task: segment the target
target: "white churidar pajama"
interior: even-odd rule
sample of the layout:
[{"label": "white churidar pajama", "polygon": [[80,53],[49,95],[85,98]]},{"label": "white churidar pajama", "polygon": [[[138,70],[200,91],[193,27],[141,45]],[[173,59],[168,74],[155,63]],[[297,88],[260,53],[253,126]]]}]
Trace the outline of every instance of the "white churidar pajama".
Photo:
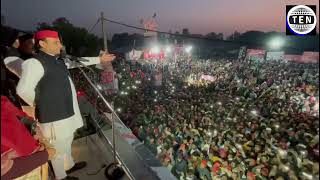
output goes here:
[{"label": "white churidar pajama", "polygon": [[[64,179],[67,175],[65,171],[73,167],[74,163],[71,153],[71,146],[73,139],[75,130],[83,126],[83,122],[78,103],[77,98],[76,91],[73,83],[70,77],[69,77],[72,93],[73,105],[74,111],[74,115],[65,119],[61,119],[53,122],[47,123],[41,123],[40,126],[45,137],[49,140],[56,150],[56,154],[55,159],[51,160],[54,171],[57,179]],[[27,103],[31,106],[34,106],[35,93],[35,89],[38,83],[44,74],[44,70],[42,64],[36,59],[32,58],[23,62],[21,66],[22,70],[21,78],[19,82],[16,90],[18,95]],[[100,63],[99,57],[84,57],[90,61],[82,63],[86,65],[91,65]],[[70,63],[66,62],[67,68],[74,68],[75,66],[70,65]]]}]

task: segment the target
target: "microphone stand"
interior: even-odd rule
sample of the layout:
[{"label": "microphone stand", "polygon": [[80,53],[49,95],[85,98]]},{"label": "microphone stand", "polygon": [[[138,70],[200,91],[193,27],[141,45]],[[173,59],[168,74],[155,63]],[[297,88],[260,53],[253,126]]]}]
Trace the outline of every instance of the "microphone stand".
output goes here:
[{"label": "microphone stand", "polygon": [[[111,123],[112,121],[112,145],[106,136],[103,132],[99,124],[94,120],[95,123],[98,128],[98,129],[106,140],[108,141],[109,145],[111,145],[113,149],[113,158],[114,162],[107,166],[105,170],[105,177],[106,175],[108,179],[118,179],[122,178],[125,173],[126,173],[129,178],[130,179],[134,180],[135,179],[123,162],[120,158],[119,154],[116,152],[115,127],[115,118],[119,121],[124,125],[110,104],[104,97],[97,87],[96,86],[91,80],[83,69],[83,67],[85,67],[90,70],[94,72],[91,68],[87,67],[82,62],[78,60],[73,62],[77,62],[80,66],[76,68],[78,68],[89,83],[91,86],[102,100],[107,107],[108,107],[112,114]],[[111,172],[107,171],[112,168]],[[109,119],[105,114],[103,115],[105,116]]]}]

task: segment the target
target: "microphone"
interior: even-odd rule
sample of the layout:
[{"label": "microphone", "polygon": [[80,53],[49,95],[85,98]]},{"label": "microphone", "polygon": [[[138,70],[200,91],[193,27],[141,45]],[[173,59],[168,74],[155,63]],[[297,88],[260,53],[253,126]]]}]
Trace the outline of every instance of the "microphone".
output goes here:
[{"label": "microphone", "polygon": [[70,55],[66,54],[64,58],[68,59],[72,61],[81,62],[89,62],[89,60],[83,58]]},{"label": "microphone", "polygon": [[67,54],[65,48],[62,48],[60,52],[59,59],[63,59],[61,60],[67,59],[71,61],[80,62],[89,62],[89,60],[79,57],[78,57],[71,55]]}]

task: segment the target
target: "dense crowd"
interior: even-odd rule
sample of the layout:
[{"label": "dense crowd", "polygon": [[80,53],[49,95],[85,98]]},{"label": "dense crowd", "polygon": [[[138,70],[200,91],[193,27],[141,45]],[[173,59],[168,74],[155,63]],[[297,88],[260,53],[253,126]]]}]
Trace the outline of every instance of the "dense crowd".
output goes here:
[{"label": "dense crowd", "polygon": [[[114,66],[119,82],[119,92],[115,95],[111,95],[121,119],[131,128],[133,132],[165,166],[179,179],[318,179],[319,175],[319,83],[319,73],[318,64],[304,64],[280,62],[254,62],[220,59],[222,60],[206,60],[180,61],[155,63],[143,61],[134,62],[118,61]],[[200,79],[202,75],[212,76],[210,80]],[[162,83],[157,83],[159,73],[162,78]]]},{"label": "dense crowd", "polygon": [[[137,136],[178,179],[229,179],[269,179],[273,177],[277,179],[305,179],[316,178],[319,174],[318,168],[319,146],[318,111],[319,101],[318,86],[319,70],[317,65],[273,62],[254,62],[223,60],[212,61],[195,60],[191,62],[182,61],[174,63],[163,63],[156,65],[149,63],[128,64],[119,66],[120,90],[116,106],[123,108],[121,116]],[[159,87],[150,88],[155,80],[153,75],[160,71],[163,72],[163,84]],[[214,81],[198,80],[202,74],[214,76]],[[144,76],[132,76],[132,72],[139,75],[142,71]],[[132,91],[127,95],[123,92]],[[192,77],[193,81],[187,81]]]}]

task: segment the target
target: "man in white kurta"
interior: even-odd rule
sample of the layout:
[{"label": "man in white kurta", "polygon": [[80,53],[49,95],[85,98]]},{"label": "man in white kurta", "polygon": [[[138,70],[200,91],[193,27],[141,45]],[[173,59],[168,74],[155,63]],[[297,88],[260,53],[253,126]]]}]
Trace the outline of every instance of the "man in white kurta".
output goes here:
[{"label": "man in white kurta", "polygon": [[[66,170],[74,169],[75,165],[71,153],[71,145],[73,140],[74,132],[79,128],[83,126],[83,122],[81,114],[79,109],[76,92],[74,85],[70,77],[68,77],[71,87],[72,94],[73,108],[74,114],[67,118],[55,120],[54,122],[44,123],[40,123],[40,126],[44,135],[51,143],[57,151],[56,156],[51,162],[57,179],[78,179],[78,178],[67,175]],[[36,93],[35,91],[38,83],[43,77],[45,73],[44,67],[42,65],[38,60],[34,58],[30,58],[22,63],[22,70],[21,77],[16,90],[18,95],[27,103],[31,106],[34,106]],[[42,44],[40,42],[39,46],[41,51],[53,56],[59,55],[61,47],[60,39],[54,37],[48,36]],[[90,61],[88,62],[84,62],[85,65],[90,65],[97,64],[101,62],[109,62],[116,58],[112,55],[107,55],[105,54],[99,57],[84,58]],[[70,64],[66,63],[67,68],[72,68]]]}]

